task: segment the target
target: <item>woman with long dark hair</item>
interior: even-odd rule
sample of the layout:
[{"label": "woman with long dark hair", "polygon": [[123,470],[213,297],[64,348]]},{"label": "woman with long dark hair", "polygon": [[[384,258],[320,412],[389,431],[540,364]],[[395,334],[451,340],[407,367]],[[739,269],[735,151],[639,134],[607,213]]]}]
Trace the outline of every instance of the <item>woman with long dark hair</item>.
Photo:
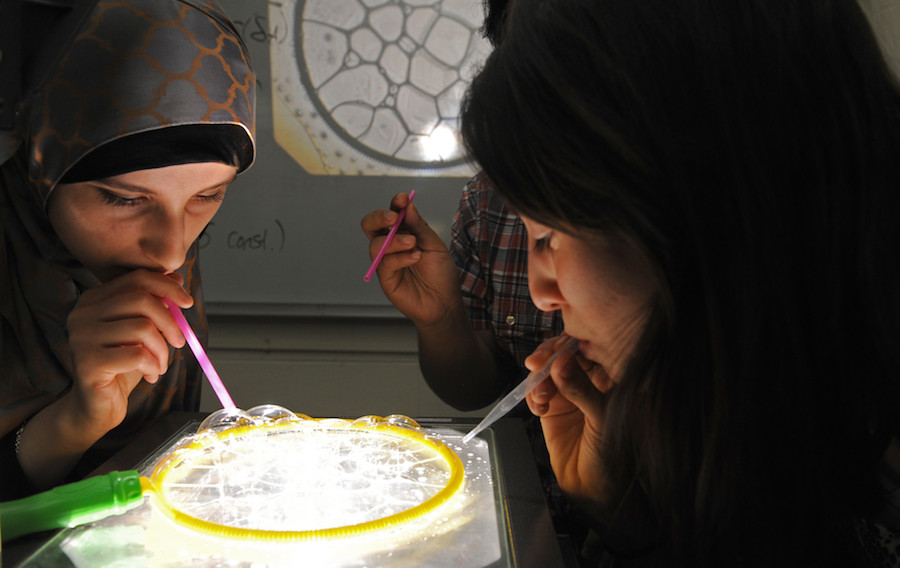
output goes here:
[{"label": "woman with long dark hair", "polygon": [[[900,348],[900,91],[855,0],[788,2],[780,0],[517,0],[500,44],[473,83],[464,108],[463,133],[472,155],[529,228],[529,286],[538,308],[561,310],[567,334],[581,340],[578,354],[555,361],[551,377],[528,398],[530,409],[539,416],[560,485],[601,531],[608,555],[622,564],[726,566],[897,565],[900,528]],[[555,346],[545,344],[528,361],[538,366]]]}]

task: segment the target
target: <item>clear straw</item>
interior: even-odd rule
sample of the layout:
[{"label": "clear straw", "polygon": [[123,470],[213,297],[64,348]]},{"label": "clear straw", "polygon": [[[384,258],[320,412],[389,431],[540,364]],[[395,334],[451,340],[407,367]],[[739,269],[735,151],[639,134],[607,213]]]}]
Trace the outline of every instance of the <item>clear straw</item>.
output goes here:
[{"label": "clear straw", "polygon": [[187,342],[201,367],[224,409],[232,410],[236,409],[236,406],[194,332],[178,306],[168,298],[164,298],[165,302],[184,335]]},{"label": "clear straw", "polygon": [[574,353],[578,346],[578,339],[570,338],[566,343],[550,356],[540,368],[533,371],[515,388],[496,404],[483,420],[467,434],[463,437],[462,442],[467,443],[479,433],[505,415],[524,399],[526,395],[530,392],[549,376],[552,363],[561,355],[565,353]]}]

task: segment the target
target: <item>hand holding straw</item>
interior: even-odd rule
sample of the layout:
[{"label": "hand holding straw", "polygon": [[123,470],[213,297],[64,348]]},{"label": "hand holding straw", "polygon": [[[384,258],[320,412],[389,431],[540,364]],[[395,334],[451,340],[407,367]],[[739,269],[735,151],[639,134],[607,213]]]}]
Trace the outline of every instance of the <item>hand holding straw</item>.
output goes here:
[{"label": "hand holding straw", "polygon": [[[400,210],[397,222],[392,226],[383,244],[363,278],[365,282],[369,282],[374,274],[385,253],[387,248],[394,238],[405,216],[406,210],[406,206]],[[412,190],[409,195],[408,205],[411,204],[416,192]]]},{"label": "hand holding straw", "polygon": [[236,406],[211,362],[201,345],[197,337],[178,306],[168,298],[164,298],[165,302],[185,337],[187,342],[201,367],[214,391],[223,407],[230,410],[236,409]]}]

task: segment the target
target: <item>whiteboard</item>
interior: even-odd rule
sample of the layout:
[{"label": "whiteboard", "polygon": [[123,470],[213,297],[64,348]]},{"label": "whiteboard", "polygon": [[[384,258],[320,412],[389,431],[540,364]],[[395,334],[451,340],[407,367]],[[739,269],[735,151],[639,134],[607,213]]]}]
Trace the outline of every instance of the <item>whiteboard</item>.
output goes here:
[{"label": "whiteboard", "polygon": [[221,5],[236,24],[248,46],[258,77],[257,108],[257,157],[254,165],[231,185],[221,209],[200,239],[204,291],[209,314],[228,314],[402,317],[384,297],[376,280],[362,281],[370,263],[367,240],[360,228],[360,220],[370,210],[387,207],[393,194],[416,189],[416,207],[445,241],[466,179],[475,173],[460,147],[441,145],[455,129],[459,97],[490,48],[478,31],[482,16],[481,0],[221,0]]}]

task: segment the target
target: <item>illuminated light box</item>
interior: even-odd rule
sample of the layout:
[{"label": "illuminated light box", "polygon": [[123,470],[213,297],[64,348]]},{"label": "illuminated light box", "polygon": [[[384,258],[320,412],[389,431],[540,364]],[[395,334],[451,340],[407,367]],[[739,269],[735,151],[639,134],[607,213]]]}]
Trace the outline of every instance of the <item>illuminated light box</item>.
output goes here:
[{"label": "illuminated light box", "polygon": [[22,566],[243,566],[257,568],[301,565],[347,567],[460,567],[517,566],[511,544],[503,482],[492,462],[491,436],[462,445],[463,432],[446,426],[422,426],[406,416],[366,417],[355,420],[313,419],[273,405],[242,412],[219,411],[176,437],[144,461],[140,469],[150,484],[142,505],[122,515],[61,531]]}]

